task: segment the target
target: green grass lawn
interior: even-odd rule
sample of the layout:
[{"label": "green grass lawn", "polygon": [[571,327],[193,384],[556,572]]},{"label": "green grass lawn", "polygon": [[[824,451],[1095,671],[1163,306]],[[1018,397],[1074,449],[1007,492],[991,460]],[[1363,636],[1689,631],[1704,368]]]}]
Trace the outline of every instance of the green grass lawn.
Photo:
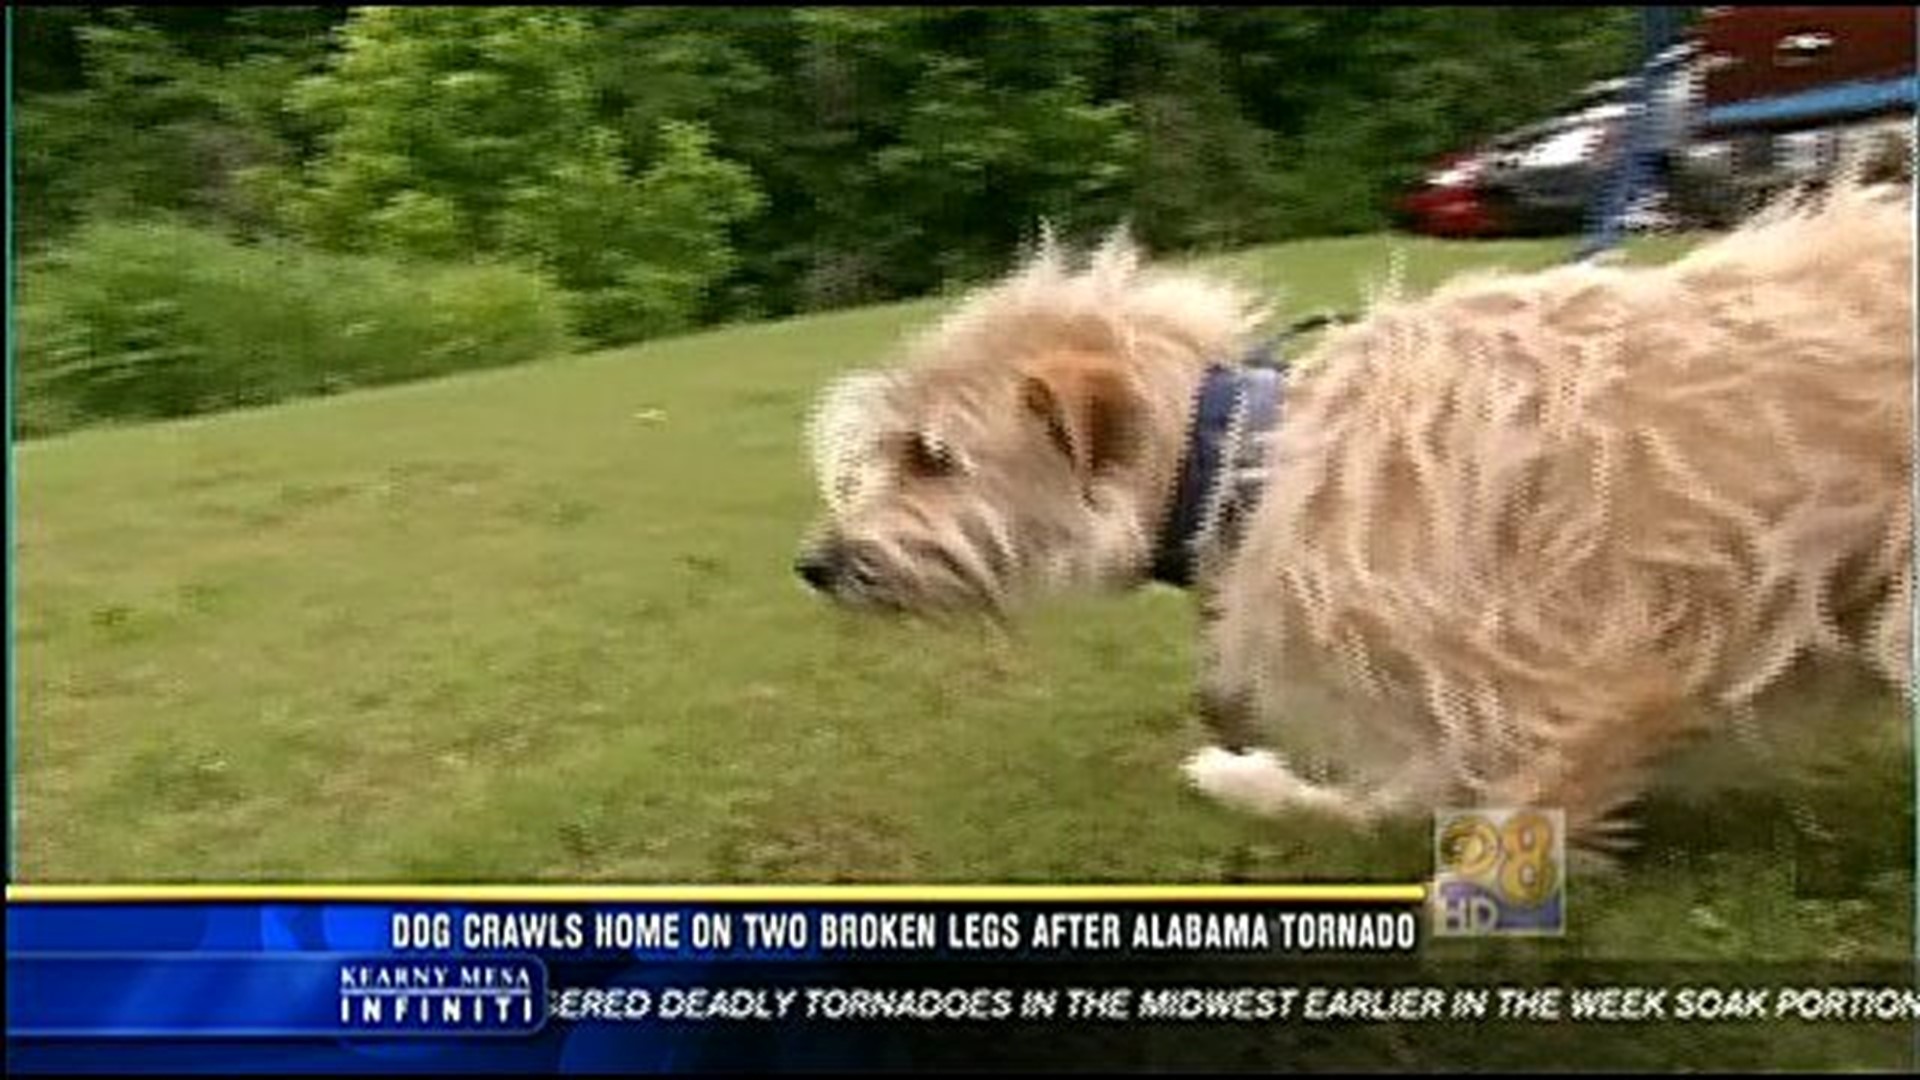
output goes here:
[{"label": "green grass lawn", "polygon": [[[799,444],[809,398],[835,371],[880,360],[895,336],[939,310],[919,302],[729,329],[635,348],[197,420],[95,430],[17,446],[15,881],[1046,881],[1419,880],[1429,868],[1428,836],[1417,827],[1364,838],[1322,823],[1248,820],[1183,791],[1175,766],[1202,738],[1191,715],[1193,620],[1186,597],[1162,590],[1052,606],[1005,640],[981,630],[883,625],[842,616],[803,593],[788,565],[815,507]],[[1806,780],[1765,777],[1724,797],[1657,801],[1648,814],[1650,848],[1610,879],[1573,881],[1568,939],[1495,950],[1510,954],[1683,958],[1902,958],[1910,955],[1912,822],[1905,743],[1832,746],[1857,758]],[[1292,309],[1351,304],[1401,250],[1415,288],[1472,265],[1542,266],[1565,256],[1571,242],[1462,244],[1370,237],[1294,244],[1227,260],[1258,279],[1285,285]],[[1799,880],[1789,812],[1805,806],[1840,825],[1839,871],[1824,891]],[[1786,706],[1811,726],[1862,716],[1901,731],[1898,701],[1848,692]]]}]

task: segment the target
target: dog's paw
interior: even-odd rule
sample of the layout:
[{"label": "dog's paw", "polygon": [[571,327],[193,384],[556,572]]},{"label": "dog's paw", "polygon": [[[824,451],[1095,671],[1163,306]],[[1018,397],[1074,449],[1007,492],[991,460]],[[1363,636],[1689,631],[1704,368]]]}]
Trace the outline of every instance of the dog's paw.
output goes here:
[{"label": "dog's paw", "polygon": [[1214,745],[1194,752],[1181,767],[1190,786],[1221,804],[1249,813],[1271,815],[1312,803],[1317,790],[1295,775],[1282,758],[1268,750],[1236,752]]},{"label": "dog's paw", "polygon": [[1225,791],[1238,766],[1239,759],[1246,755],[1217,746],[1207,746],[1193,753],[1181,764],[1181,772],[1190,788],[1215,799],[1225,799]]},{"label": "dog's paw", "polygon": [[1240,753],[1213,745],[1193,753],[1181,767],[1190,786],[1221,804],[1256,815],[1269,816],[1300,810],[1330,814],[1355,823],[1364,823],[1369,819],[1362,802],[1335,788],[1319,785],[1298,776],[1279,755],[1264,749]]}]

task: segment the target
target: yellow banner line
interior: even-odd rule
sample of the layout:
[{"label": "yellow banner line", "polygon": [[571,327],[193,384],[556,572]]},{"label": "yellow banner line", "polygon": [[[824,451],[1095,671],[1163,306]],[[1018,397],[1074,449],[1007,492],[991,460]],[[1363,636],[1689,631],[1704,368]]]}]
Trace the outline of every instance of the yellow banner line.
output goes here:
[{"label": "yellow banner line", "polygon": [[9,903],[348,902],[515,903],[897,903],[930,902],[1021,903],[1265,902],[1270,903],[1422,903],[1427,897],[1423,884],[1017,885],[835,885],[831,884],[675,885],[637,885],[182,884],[166,885],[8,884],[5,897]]}]

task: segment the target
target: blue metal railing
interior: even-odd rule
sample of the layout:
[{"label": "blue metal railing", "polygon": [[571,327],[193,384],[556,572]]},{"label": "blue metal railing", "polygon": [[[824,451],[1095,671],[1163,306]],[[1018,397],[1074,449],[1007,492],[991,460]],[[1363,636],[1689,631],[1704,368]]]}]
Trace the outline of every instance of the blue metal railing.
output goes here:
[{"label": "blue metal railing", "polygon": [[1658,152],[1651,144],[1659,122],[1655,105],[1656,93],[1669,73],[1670,66],[1681,59],[1667,51],[1678,35],[1680,9],[1650,6],[1641,8],[1642,63],[1634,85],[1625,141],[1598,201],[1590,213],[1587,235],[1573,259],[1582,262],[1618,244],[1625,214],[1646,185]]}]

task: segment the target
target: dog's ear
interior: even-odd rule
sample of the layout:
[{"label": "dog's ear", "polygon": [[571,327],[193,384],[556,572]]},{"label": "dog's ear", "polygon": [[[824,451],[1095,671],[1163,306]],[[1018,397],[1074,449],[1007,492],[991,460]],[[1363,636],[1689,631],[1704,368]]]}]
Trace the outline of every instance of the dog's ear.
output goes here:
[{"label": "dog's ear", "polygon": [[1144,406],[1140,394],[1124,373],[1097,358],[1074,353],[1051,357],[1027,370],[1022,386],[1022,407],[1047,426],[1050,436],[1083,477],[1090,478],[1129,464],[1140,452]]}]

